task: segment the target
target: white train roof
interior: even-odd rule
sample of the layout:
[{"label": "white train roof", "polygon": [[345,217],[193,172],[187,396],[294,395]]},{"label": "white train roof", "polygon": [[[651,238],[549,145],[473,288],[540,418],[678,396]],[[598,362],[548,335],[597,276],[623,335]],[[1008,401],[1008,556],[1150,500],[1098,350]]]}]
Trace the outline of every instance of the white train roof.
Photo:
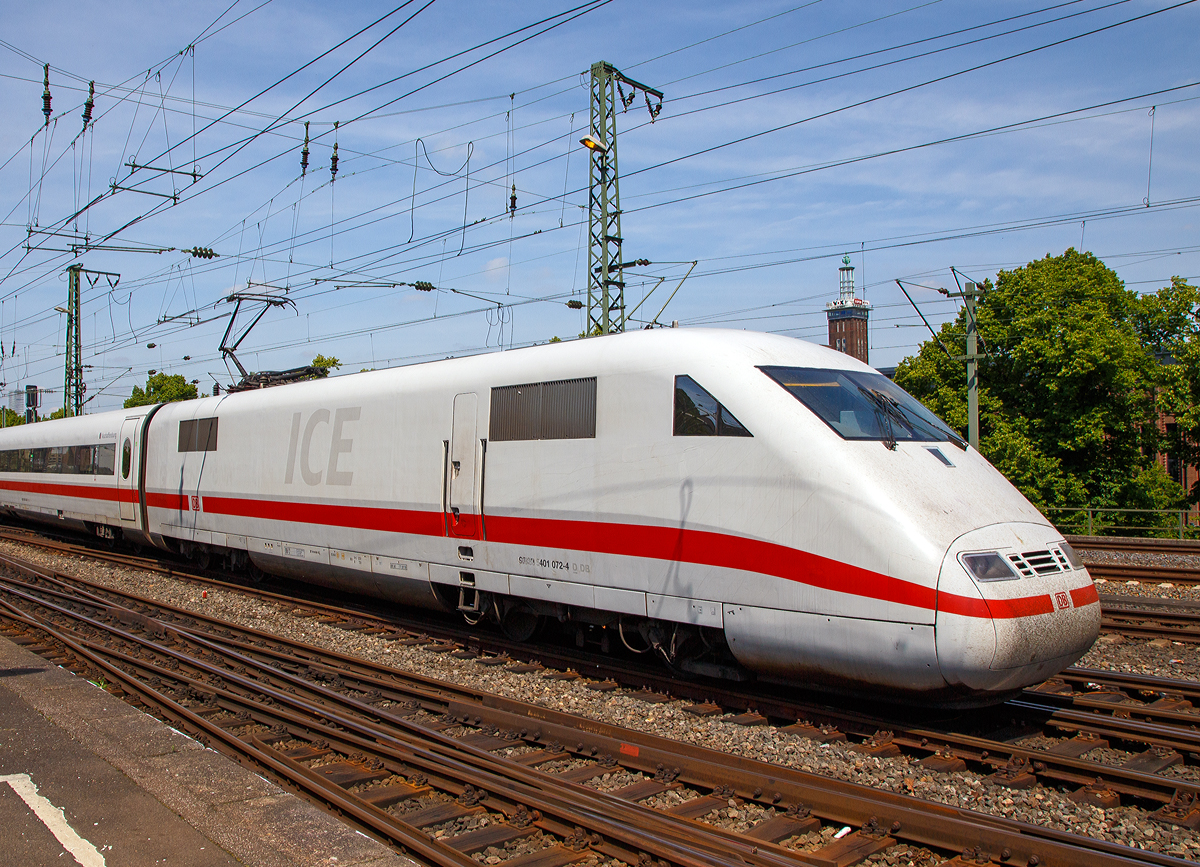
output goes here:
[{"label": "white train roof", "polygon": [[[323,398],[334,393],[341,399],[350,392],[451,387],[496,386],[609,374],[656,373],[667,375],[727,370],[737,366],[774,365],[876,371],[845,353],[802,340],[759,332],[704,328],[667,328],[637,331],[422,363],[220,396],[219,403],[232,407],[251,403],[267,407]],[[76,427],[84,442],[97,440],[96,424],[118,429],[122,418],[145,414],[151,407],[139,407],[62,420],[51,426],[17,427],[23,445],[32,445],[28,438],[40,427],[47,442],[61,442],[65,431],[69,437]],[[172,414],[189,415],[196,400],[171,404]],[[0,429],[0,444],[10,436]],[[214,401],[212,397],[201,396],[198,400]]]}]

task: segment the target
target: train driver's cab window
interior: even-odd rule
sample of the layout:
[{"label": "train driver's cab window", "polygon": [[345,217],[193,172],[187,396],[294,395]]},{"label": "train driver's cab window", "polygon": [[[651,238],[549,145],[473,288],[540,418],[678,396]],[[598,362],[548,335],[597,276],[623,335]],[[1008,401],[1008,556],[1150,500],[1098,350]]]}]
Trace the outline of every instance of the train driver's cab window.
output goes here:
[{"label": "train driver's cab window", "polygon": [[951,442],[965,450],[966,444],[951,428],[900,387],[879,373],[856,370],[800,368],[765,366],[760,368],[846,440],[905,441],[932,442]]},{"label": "train driver's cab window", "polygon": [[675,436],[721,436],[752,437],[751,433],[716,399],[688,375],[675,376],[674,419],[673,432]]}]

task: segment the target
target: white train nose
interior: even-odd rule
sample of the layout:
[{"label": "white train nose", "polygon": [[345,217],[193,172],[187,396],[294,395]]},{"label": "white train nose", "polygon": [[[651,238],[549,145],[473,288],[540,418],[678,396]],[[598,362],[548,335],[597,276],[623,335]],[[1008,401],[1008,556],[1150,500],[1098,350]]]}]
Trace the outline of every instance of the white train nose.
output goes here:
[{"label": "white train nose", "polygon": [[936,642],[939,665],[948,683],[983,691],[1008,691],[1037,683],[1069,666],[1087,652],[1099,634],[1100,608],[1095,588],[1085,569],[1077,566],[1057,531],[1048,526],[1008,523],[973,530],[954,540],[945,556],[939,577]]}]

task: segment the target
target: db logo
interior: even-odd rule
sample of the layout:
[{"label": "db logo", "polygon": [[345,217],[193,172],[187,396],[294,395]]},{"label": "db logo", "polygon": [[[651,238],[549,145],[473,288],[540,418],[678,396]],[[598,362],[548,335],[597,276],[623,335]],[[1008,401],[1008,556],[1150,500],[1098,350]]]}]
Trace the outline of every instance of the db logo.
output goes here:
[{"label": "db logo", "polygon": [[1055,595],[1056,608],[1060,610],[1066,609],[1071,607],[1070,598],[1066,592],[1057,592]]},{"label": "db logo", "polygon": [[200,511],[200,497],[197,495],[191,495],[190,500],[191,510],[196,511]]}]

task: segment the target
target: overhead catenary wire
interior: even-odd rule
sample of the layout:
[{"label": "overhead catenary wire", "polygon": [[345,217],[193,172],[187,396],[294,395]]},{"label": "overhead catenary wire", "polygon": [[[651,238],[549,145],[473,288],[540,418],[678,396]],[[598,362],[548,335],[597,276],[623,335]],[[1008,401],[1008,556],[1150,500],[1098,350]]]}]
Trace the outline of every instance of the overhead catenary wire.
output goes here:
[{"label": "overhead catenary wire", "polygon": [[742,136],[626,173],[626,177],[647,172],[782,131],[839,113],[862,107],[873,103],[1017,59],[1136,22],[1195,3],[1198,0],[1182,0],[1170,6],[1150,11],[1127,19],[1073,35],[962,69],[940,75],[909,85],[809,115],[800,119]]},{"label": "overhead catenary wire", "polygon": [[[560,222],[566,222],[562,220],[561,214],[565,212],[566,196],[562,196],[562,206],[556,209],[560,211]],[[464,227],[467,223],[467,220],[464,218],[463,223]],[[464,244],[465,242],[465,230],[464,232]],[[482,180],[478,182],[486,182]]]},{"label": "overhead catenary wire", "polygon": [[[501,48],[482,58],[477,59],[430,82],[420,86],[410,92],[390,101],[387,105],[393,104],[397,101],[473,66],[500,53],[508,50],[556,27],[611,2],[611,0],[591,0],[583,6],[575,8],[581,10],[568,17],[552,23],[542,30]],[[276,155],[225,178],[221,181],[208,186],[199,192],[203,193],[236,179],[276,159],[280,155]],[[162,210],[162,205],[151,209],[145,214],[134,218],[118,228],[112,235],[129,228]],[[190,192],[187,196],[180,195],[180,200],[190,200],[200,193]],[[512,32],[520,32],[536,25],[535,23]],[[366,115],[361,115],[351,121],[360,120]],[[86,207],[92,207],[96,202],[89,203]],[[560,16],[551,16],[547,21]]]}]

